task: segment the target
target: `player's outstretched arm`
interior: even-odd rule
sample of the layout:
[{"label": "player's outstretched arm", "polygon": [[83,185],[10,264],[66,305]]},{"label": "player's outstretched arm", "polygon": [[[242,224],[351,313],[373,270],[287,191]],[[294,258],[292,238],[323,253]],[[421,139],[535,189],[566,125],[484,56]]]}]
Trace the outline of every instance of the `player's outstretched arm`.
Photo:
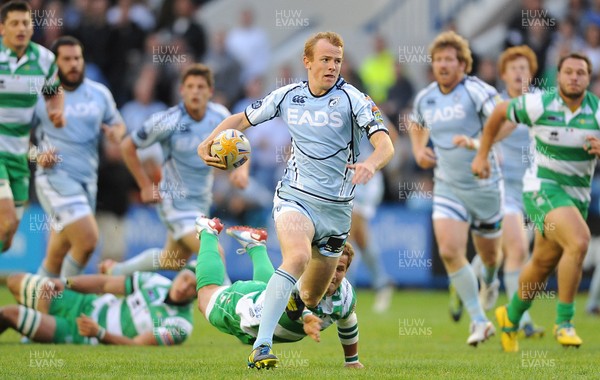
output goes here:
[{"label": "player's outstretched arm", "polygon": [[492,146],[502,126],[507,119],[508,102],[502,102],[496,106],[484,125],[479,149],[472,163],[472,173],[482,179],[488,178],[490,174],[490,167],[488,159],[488,156]]},{"label": "player's outstretched arm", "polygon": [[345,362],[344,366],[351,368],[364,368],[364,366],[360,363],[358,355],[358,345],[359,335],[357,317],[355,312],[352,312],[348,317],[337,321],[338,334],[344,353]]},{"label": "player's outstretched arm", "polygon": [[88,293],[99,294],[108,293],[116,295],[124,295],[126,290],[125,281],[126,283],[126,276],[120,275],[116,276],[106,275],[81,275],[67,278],[65,287],[74,291],[82,293]]},{"label": "player's outstretched arm", "polygon": [[80,335],[87,337],[96,337],[102,344],[125,345],[158,345],[158,343],[152,332],[147,332],[139,335],[134,338],[130,338],[109,333],[89,316],[82,314],[76,321]]},{"label": "player's outstretched arm", "polygon": [[226,166],[221,162],[219,158],[210,155],[210,149],[214,139],[222,131],[228,129],[235,129],[241,131],[243,131],[251,126],[244,112],[241,112],[236,114],[229,116],[222,121],[204,141],[200,143],[197,149],[197,153],[207,165],[222,169],[226,169]]}]

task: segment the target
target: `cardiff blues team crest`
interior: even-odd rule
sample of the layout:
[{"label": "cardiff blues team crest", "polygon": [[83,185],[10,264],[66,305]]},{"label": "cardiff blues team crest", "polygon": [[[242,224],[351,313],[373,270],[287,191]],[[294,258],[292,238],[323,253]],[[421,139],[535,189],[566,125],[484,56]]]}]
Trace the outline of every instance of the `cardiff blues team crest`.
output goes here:
[{"label": "cardiff blues team crest", "polygon": [[332,97],[329,101],[328,106],[330,107],[328,108],[333,108],[339,103],[340,97]]}]

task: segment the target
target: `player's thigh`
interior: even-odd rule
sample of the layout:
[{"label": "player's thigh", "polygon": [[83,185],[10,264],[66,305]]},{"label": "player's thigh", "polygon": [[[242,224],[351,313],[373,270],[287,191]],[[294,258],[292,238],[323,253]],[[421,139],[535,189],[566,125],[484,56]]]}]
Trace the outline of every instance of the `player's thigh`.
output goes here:
[{"label": "player's thigh", "polygon": [[433,220],[434,232],[440,255],[451,258],[462,257],[466,256],[466,252],[468,239],[468,234],[470,226],[468,222],[447,218],[438,218]]},{"label": "player's thigh", "polygon": [[296,268],[299,266],[302,270],[298,273],[294,273],[295,276],[301,274],[311,257],[311,242],[314,235],[314,227],[311,219],[303,213],[293,210],[289,210],[277,215],[275,221],[275,227],[280,244],[283,260],[282,267],[287,271],[289,266]]}]

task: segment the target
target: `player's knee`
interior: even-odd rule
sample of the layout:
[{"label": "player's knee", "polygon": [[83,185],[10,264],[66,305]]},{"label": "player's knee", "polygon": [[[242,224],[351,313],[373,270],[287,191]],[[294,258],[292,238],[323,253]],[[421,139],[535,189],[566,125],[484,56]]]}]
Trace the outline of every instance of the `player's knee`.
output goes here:
[{"label": "player's knee", "polygon": [[441,260],[447,263],[453,262],[461,257],[462,250],[457,247],[450,245],[440,245],[439,249],[439,253]]},{"label": "player's knee", "polygon": [[282,263],[282,267],[290,267],[294,268],[302,274],[307,267],[310,260],[310,252],[308,253],[301,251],[296,251],[286,255],[285,256]]},{"label": "player's knee", "polygon": [[578,257],[583,261],[584,256],[587,252],[590,242],[591,238],[590,232],[586,230],[587,231],[581,231],[576,235],[571,237],[568,244],[565,248],[566,251],[576,255]]}]

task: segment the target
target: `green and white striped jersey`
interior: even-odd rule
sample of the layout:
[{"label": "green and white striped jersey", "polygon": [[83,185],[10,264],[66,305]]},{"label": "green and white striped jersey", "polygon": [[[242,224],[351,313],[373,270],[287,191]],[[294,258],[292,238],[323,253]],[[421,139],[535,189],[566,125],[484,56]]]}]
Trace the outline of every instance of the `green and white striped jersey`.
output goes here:
[{"label": "green and white striped jersey", "polygon": [[553,182],[559,184],[576,203],[587,208],[591,199],[590,192],[592,179],[596,162],[596,156],[585,151],[586,136],[594,136],[600,139],[600,112],[598,108],[599,98],[586,90],[583,102],[579,108],[573,112],[568,108],[557,92],[545,92],[526,94],[510,101],[506,116],[513,122],[525,124],[531,127],[533,162],[523,178],[523,192],[532,192],[539,191],[543,182]]},{"label": "green and white striped jersey", "polygon": [[159,345],[167,345],[180,344],[191,334],[193,326],[192,313],[192,302],[182,305],[167,303],[168,292],[172,284],[170,280],[156,273],[136,272],[126,280],[126,298],[118,298],[111,294],[102,295],[94,301],[94,308],[90,316],[109,332],[115,334],[132,338],[138,335],[149,332],[153,333]]},{"label": "green and white striped jersey", "polygon": [[[257,335],[264,305],[266,284],[255,281],[238,281],[217,296],[217,303],[222,311],[217,311],[220,313],[226,310],[228,305],[233,309],[228,312],[234,320],[239,320],[239,328],[243,334],[235,334],[245,343],[252,343]],[[342,344],[350,345],[358,341],[358,325],[355,312],[356,298],[354,290],[349,281],[344,278],[339,287],[333,295],[324,297],[314,310],[310,310],[322,320],[321,331],[337,322],[339,338]],[[294,321],[288,318],[287,314],[284,312],[279,320],[274,332],[273,338],[274,342],[294,342],[303,339],[306,335],[303,329],[303,324],[299,321]],[[240,296],[238,301],[228,302],[236,295]]]},{"label": "green and white striped jersey", "polygon": [[15,53],[3,44],[3,40],[0,37],[0,157],[7,159],[25,160],[29,147],[29,137],[35,105],[39,95],[55,93],[59,85],[58,72],[54,54],[42,46],[32,42],[29,43],[23,56],[18,60]]}]

